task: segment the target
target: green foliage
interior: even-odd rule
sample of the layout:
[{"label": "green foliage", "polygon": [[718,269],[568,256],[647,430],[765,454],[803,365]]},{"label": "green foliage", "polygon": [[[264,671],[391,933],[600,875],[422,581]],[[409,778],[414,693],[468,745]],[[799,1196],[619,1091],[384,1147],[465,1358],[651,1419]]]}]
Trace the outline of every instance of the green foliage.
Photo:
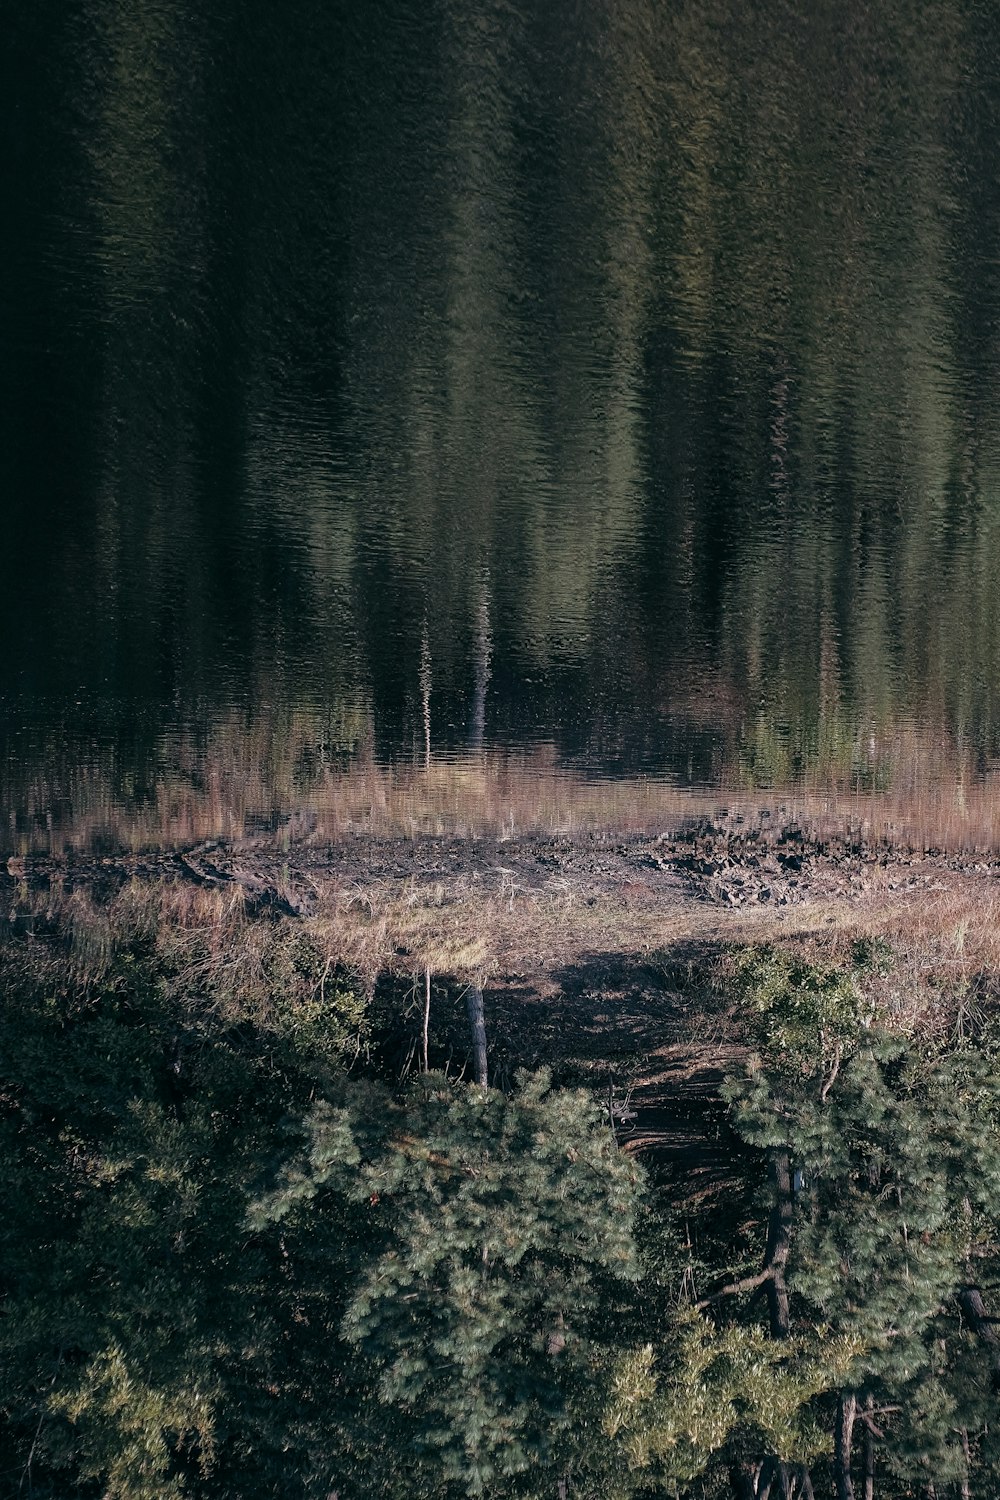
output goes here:
[{"label": "green foliage", "polygon": [[747,1007],[756,1045],[771,1058],[785,1057],[793,1066],[811,1066],[816,1059],[827,1057],[838,1045],[853,1044],[872,1019],[871,1008],[860,989],[857,970],[811,964],[784,950],[766,946],[746,949],[737,956],[734,968],[735,991]]},{"label": "green foliage", "polygon": [[[965,1282],[995,1277],[1000,1226],[1000,1076],[993,1055],[967,1044],[942,1049],[887,1035],[870,1025],[851,971],[841,977],[768,953],[747,959],[747,993],[762,1020],[757,1031],[761,1047],[743,1078],[725,1089],[735,1128],[747,1143],[766,1151],[787,1153],[796,1187],[787,1282],[797,1329],[824,1327],[834,1336],[853,1342],[854,1353],[838,1384],[891,1413],[881,1426],[885,1462],[900,1481],[963,1478],[969,1463],[955,1433],[985,1429],[991,1380],[988,1354],[962,1331],[956,1294]],[[882,962],[884,954],[855,954],[866,962]]]},{"label": "green foliage", "polygon": [[[178,997],[154,952],[141,947],[112,953],[103,964],[99,987],[41,959],[34,971],[26,953],[5,951],[7,1003],[0,1014],[0,1046],[4,1060],[0,1145],[4,1165],[0,1244],[5,1280],[0,1332],[5,1420],[0,1425],[0,1464],[43,1494],[44,1475],[90,1480],[111,1500],[136,1500],[186,1492],[212,1476],[236,1444],[248,1387],[270,1383],[275,1350],[294,1340],[308,1361],[273,1241],[249,1241],[240,1229],[248,1195],[279,1148],[288,1111],[302,1111],[336,1055],[328,1038],[310,1039],[325,1023],[341,1039],[359,1018],[355,998],[330,989],[322,1017],[306,1011],[301,1033],[279,1003],[267,1024],[233,1023]],[[254,1438],[258,1462],[287,1446],[287,1433],[262,1430]]]},{"label": "green foliage", "polygon": [[791,1341],[774,1342],[760,1326],[735,1324],[717,1328],[694,1312],[680,1318],[674,1338],[672,1367],[662,1385],[654,1415],[632,1444],[632,1461],[643,1466],[655,1461],[661,1474],[672,1480],[690,1484],[719,1456],[766,1455],[793,1462],[812,1462],[826,1442],[811,1403],[846,1373],[858,1347],[854,1337],[829,1337],[827,1329],[811,1329]]},{"label": "green foliage", "polygon": [[483,1493],[531,1496],[542,1475],[574,1471],[578,1494],[615,1494],[615,1442],[602,1425],[608,1383],[627,1355],[615,1317],[639,1275],[633,1233],[642,1180],[585,1094],[551,1090],[547,1076],[522,1077],[512,1098],[427,1077],[401,1096],[343,1071],[344,1040],[360,1018],[355,998],[332,986],[301,1007],[260,993],[237,1022],[231,996],[214,1011],[177,985],[177,966],[144,944],[101,955],[99,983],[42,965],[8,966],[8,1003],[0,1017],[4,1064],[0,1142],[5,1169],[0,1246],[5,1272],[0,1338],[4,1377],[0,1465],[40,1496],[91,1495],[117,1500],[254,1496],[323,1500],[333,1489],[360,1499]]},{"label": "green foliage", "polygon": [[552,1091],[545,1073],[519,1076],[514,1096],[453,1085],[436,1074],[418,1080],[402,1099],[318,1106],[308,1120],[308,1154],[285,1171],[277,1189],[254,1210],[252,1223],[280,1219],[325,1190],[374,1207],[385,1232],[384,1248],[361,1267],[341,1323],[342,1334],[376,1373],[380,1400],[414,1418],[416,1459],[472,1495],[539,1465],[568,1467],[588,1462],[589,1434],[574,1432],[574,1416],[594,1403],[612,1358],[597,1337],[604,1305],[617,1281],[635,1279],[638,1271],[632,1232],[641,1178],[636,1166],[619,1152],[591,1099],[581,1092]]},{"label": "green foliage", "polygon": [[[760,1043],[745,1077],[726,1086],[733,1126],[749,1150],[745,1190],[758,1224],[770,1216],[785,1177],[761,1187],[756,1156],[789,1158],[788,1338],[772,1338],[749,1286],[691,1309],[692,1253],[680,1244],[664,1189],[657,1196],[586,1093],[552,1089],[548,1074],[520,1075],[511,1096],[425,1075],[402,1091],[347,1073],[365,1019],[360,1002],[315,966],[315,953],[259,933],[244,1013],[233,990],[213,1007],[171,949],[140,936],[128,947],[100,945],[68,968],[37,947],[4,956],[7,1003],[0,1013],[3,1301],[0,1305],[0,1471],[41,1500],[243,1500],[414,1500],[549,1500],[563,1482],[572,1500],[720,1494],[734,1474],[809,1466],[822,1490],[838,1396],[852,1393],[876,1415],[881,1494],[903,1497],[925,1483],[995,1475],[996,1354],[960,1316],[956,1294],[969,1280],[1000,1281],[1000,1070],[987,1044],[922,1049],[871,1025],[858,979],[758,949],[739,970]],[[730,1268],[698,1263],[700,1285]]]}]

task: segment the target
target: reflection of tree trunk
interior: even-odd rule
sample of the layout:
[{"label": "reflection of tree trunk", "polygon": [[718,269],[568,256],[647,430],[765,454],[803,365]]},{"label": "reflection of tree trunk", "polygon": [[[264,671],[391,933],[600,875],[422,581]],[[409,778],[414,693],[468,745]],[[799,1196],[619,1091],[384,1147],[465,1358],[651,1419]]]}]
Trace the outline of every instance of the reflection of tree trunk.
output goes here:
[{"label": "reflection of tree trunk", "polygon": [[481,985],[473,984],[467,989],[467,1010],[471,1035],[473,1068],[476,1083],[485,1088],[488,1084],[487,1063],[487,1045],[485,1025],[483,992]]},{"label": "reflection of tree trunk", "polygon": [[857,1408],[857,1398],[854,1392],[839,1394],[835,1436],[834,1475],[838,1500],[856,1500],[851,1471],[853,1432]]},{"label": "reflection of tree trunk", "polygon": [[484,744],[486,693],[491,674],[492,640],[490,626],[489,595],[489,575],[484,572],[481,582],[475,616],[476,634],[474,648],[474,685],[468,744],[471,750],[481,750]]},{"label": "reflection of tree trunk", "polygon": [[427,621],[425,617],[422,634],[419,680],[421,694],[424,738],[424,769],[430,769],[430,760],[431,717],[430,712],[431,678],[431,660]]},{"label": "reflection of tree trunk", "polygon": [[770,1273],[766,1284],[767,1290],[771,1333],[774,1338],[787,1338],[790,1331],[789,1303],[785,1275],[790,1248],[793,1203],[790,1155],[786,1148],[775,1148],[771,1155],[772,1178],[775,1194],[775,1202],[770,1214],[764,1264]]}]

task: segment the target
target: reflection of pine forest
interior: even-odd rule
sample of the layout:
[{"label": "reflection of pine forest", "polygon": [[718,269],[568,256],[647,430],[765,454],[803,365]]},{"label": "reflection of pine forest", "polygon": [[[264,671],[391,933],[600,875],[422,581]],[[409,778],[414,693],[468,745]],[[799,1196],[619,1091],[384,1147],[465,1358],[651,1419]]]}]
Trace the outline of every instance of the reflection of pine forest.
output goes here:
[{"label": "reflection of pine forest", "polygon": [[[486,608],[492,637],[487,733],[514,743],[541,736],[605,765],[667,767],[702,778],[735,761],[768,785],[809,767],[848,773],[871,738],[917,717],[981,761],[996,754],[998,685],[996,243],[1000,206],[994,162],[1000,99],[991,9],[960,0],[840,6],[599,0],[572,6],[389,3],[189,8],[184,0],[89,4],[26,10],[11,85],[36,132],[18,135],[17,179],[29,209],[7,247],[17,349],[44,344],[48,356],[21,360],[4,389],[13,442],[1,453],[13,555],[44,554],[51,590],[15,569],[0,600],[4,636],[21,645],[0,664],[3,692],[152,699],[168,711],[315,702],[371,713],[382,752],[419,740],[422,637],[430,650],[436,739],[465,743],[476,734],[476,651]],[[37,56],[57,65],[68,114],[53,113]]]},{"label": "reflection of pine forest", "polygon": [[5,945],[3,1144],[3,1494],[121,1500],[234,1497],[687,1496],[965,1496],[997,1493],[1000,1342],[993,1315],[1000,1276],[1000,1034],[980,1010],[924,1036],[871,999],[895,958],[884,944],[856,944],[853,963],[830,966],[764,947],[731,954],[722,999],[739,1013],[745,1059],[724,1085],[723,1159],[693,1198],[689,1170],[665,1172],[653,1153],[644,1169],[627,1150],[627,1110],[574,1086],[570,1061],[529,1075],[508,1058],[503,1091],[466,1081],[454,1046],[446,1075],[438,1017],[418,1005],[394,1014],[335,970],[293,925],[256,933],[254,953],[212,954],[203,932],[155,926],[138,906],[118,927],[69,920]]}]

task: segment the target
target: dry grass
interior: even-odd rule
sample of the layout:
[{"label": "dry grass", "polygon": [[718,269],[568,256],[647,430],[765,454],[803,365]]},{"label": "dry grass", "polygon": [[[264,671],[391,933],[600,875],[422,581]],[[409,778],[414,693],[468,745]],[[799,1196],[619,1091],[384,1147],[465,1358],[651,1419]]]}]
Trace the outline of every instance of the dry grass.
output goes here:
[{"label": "dry grass", "polygon": [[[843,784],[761,791],[735,785],[692,790],[649,779],[594,782],[560,768],[553,749],[472,756],[423,766],[379,766],[359,752],[345,770],[316,752],[322,729],[305,714],[265,730],[235,719],[218,727],[211,744],[175,735],[137,794],[91,764],[19,783],[6,852],[14,858],[34,853],[81,858],[101,849],[162,850],[222,839],[289,851],[289,864],[309,865],[310,912],[296,923],[326,964],[350,969],[368,989],[382,973],[448,975],[460,982],[523,974],[550,991],[565,968],[605,956],[638,958],[697,944],[704,947],[775,940],[800,944],[819,955],[844,956],[856,936],[882,936],[901,956],[898,1004],[926,1010],[935,993],[978,994],[1000,965],[1000,900],[987,877],[941,869],[940,889],[894,890],[875,861],[865,861],[865,889],[784,908],[727,910],[629,878],[614,884],[573,872],[525,886],[501,867],[474,877],[457,868],[440,880],[376,877],[365,870],[364,841],[443,835],[457,840],[551,834],[571,841],[602,832],[618,837],[669,832],[700,822],[799,827],[811,838],[845,835],[866,848],[1000,852],[1000,780],[974,777],[949,750],[911,733],[878,750],[888,790],[862,794]],[[250,919],[242,890],[233,885],[209,888],[157,877],[128,884],[108,905],[60,890],[58,879],[44,895],[21,893],[22,911],[41,905],[70,921],[80,962],[99,961],[120,925],[145,921],[171,941],[199,948],[202,963],[216,964],[228,987],[260,974],[260,924]],[[351,877],[318,867],[329,844],[354,847]]]},{"label": "dry grass", "polygon": [[225,975],[225,990],[253,989],[271,933],[279,928],[302,933],[326,967],[348,970],[370,991],[380,974],[414,975],[425,970],[463,982],[521,976],[543,991],[557,988],[561,971],[609,960],[643,961],[687,949],[713,950],[769,942],[792,945],[820,961],[846,961],[857,938],[882,939],[896,956],[885,1002],[931,1021],[933,1010],[973,1002],[1000,972],[1000,887],[984,874],[945,870],[941,882],[911,890],[889,890],[889,874],[875,867],[863,895],[850,891],[782,910],[752,905],[734,911],[638,881],[607,886],[595,878],[555,876],[541,886],[521,886],[502,870],[487,878],[457,873],[446,879],[419,882],[414,878],[359,880],[312,871],[312,910],[300,919],[251,917],[239,886],[201,887],[172,879],[131,880],[108,902],[98,902],[79,888],[66,893],[57,882],[41,893],[23,887],[16,907],[24,916],[66,927],[80,963],[99,964],[118,934],[153,933],[180,958],[186,946],[197,952],[198,962]]},{"label": "dry grass", "polygon": [[[883,939],[895,957],[879,989],[879,1002],[887,1014],[918,1030],[941,1030],[974,1022],[1000,998],[1000,890],[995,881],[975,875],[954,874],[936,890],[907,893],[872,891],[857,915],[853,930],[845,927],[844,938],[856,936]],[[842,943],[833,948],[836,956]]]},{"label": "dry grass", "polygon": [[[517,1067],[550,1064],[560,1076],[605,1091],[611,1078],[632,1089],[640,1115],[633,1146],[726,1174],[711,1128],[721,1076],[740,1067],[747,1040],[746,1018],[730,979],[740,948],[768,942],[795,949],[812,962],[848,963],[857,938],[883,938],[891,947],[891,961],[866,981],[879,1020],[906,1033],[942,1037],[975,1028],[996,1005],[994,976],[1000,971],[1000,895],[983,876],[954,874],[948,887],[905,892],[880,889],[876,878],[860,900],[853,892],[791,907],[726,909],[664,885],[612,885],[555,877],[543,886],[518,886],[500,871],[493,881],[458,873],[436,882],[386,878],[364,882],[313,873],[314,906],[306,916],[251,915],[242,887],[203,887],[175,879],[131,880],[105,903],[80,890],[22,891],[15,908],[38,929],[28,955],[33,969],[61,987],[67,965],[76,984],[100,977],[120,941],[142,936],[158,953],[168,989],[207,1030],[245,1024],[280,1035],[335,994],[339,1056],[369,1058],[399,1077],[418,1059],[425,970],[433,974],[432,1066],[461,1068],[467,1039],[461,989],[472,981],[487,987],[493,1079],[505,1087]],[[0,970],[18,957],[0,953]]]},{"label": "dry grass", "polygon": [[774,912],[752,910],[726,926],[728,942],[733,945],[772,943],[793,948],[811,963],[849,965],[859,939],[883,956],[865,982],[881,1022],[908,1032],[942,1034],[973,1026],[1000,1003],[1000,884],[977,872],[946,870],[932,889],[890,890],[888,873],[875,869],[861,898],[829,899],[802,907],[776,923]]},{"label": "dry grass", "polygon": [[[626,833],[675,829],[688,820],[734,816],[792,823],[818,835],[852,833],[856,838],[906,847],[995,852],[1000,848],[1000,778],[977,775],[946,740],[908,730],[870,749],[856,778],[849,769],[818,781],[765,790],[748,788],[737,764],[714,785],[698,791],[652,778],[593,781],[560,767],[554,746],[540,746],[522,753],[499,751],[435,761],[429,766],[375,764],[359,740],[351,753],[326,749],[330,731],[313,715],[296,711],[280,721],[250,723],[238,716],[216,723],[211,738],[177,733],[159,740],[141,775],[126,766],[117,774],[86,745],[76,755],[69,744],[53,751],[42,771],[9,760],[0,790],[8,855],[176,848],[211,839],[235,840],[268,829],[288,844],[302,838],[331,841],[359,833],[385,838],[431,834],[508,837],[535,831],[572,835],[602,828]],[[856,787],[873,784],[872,766],[881,792],[861,792]]]},{"label": "dry grass", "polygon": [[252,971],[261,933],[281,927],[303,933],[332,967],[348,969],[369,989],[381,973],[409,974],[426,970],[462,981],[486,982],[497,974],[552,974],[584,957],[619,956],[641,957],[699,937],[709,940],[720,934],[720,915],[707,905],[657,901],[649,892],[610,894],[580,882],[558,880],[540,889],[515,888],[501,875],[494,885],[458,877],[434,884],[385,880],[363,883],[331,877],[314,879],[314,909],[302,918],[263,919],[250,916],[240,887],[203,888],[174,880],[131,880],[107,903],[95,900],[81,888],[65,893],[58,883],[41,892],[23,887],[14,908],[24,924],[52,924],[72,934],[72,947],[82,963],[99,967],[115,936],[157,933],[160,943],[197,946],[205,961]]}]

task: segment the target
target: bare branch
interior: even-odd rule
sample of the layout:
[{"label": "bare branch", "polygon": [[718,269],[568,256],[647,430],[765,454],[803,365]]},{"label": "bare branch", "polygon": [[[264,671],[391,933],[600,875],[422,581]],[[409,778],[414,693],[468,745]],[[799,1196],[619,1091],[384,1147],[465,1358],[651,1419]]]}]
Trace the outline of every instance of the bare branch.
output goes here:
[{"label": "bare branch", "polygon": [[820,1099],[821,1103],[825,1103],[836,1079],[838,1075],[842,1057],[842,1049],[838,1042],[836,1049],[830,1075],[824,1083],[820,1092]]},{"label": "bare branch", "polygon": [[701,1311],[715,1302],[727,1296],[736,1295],[759,1288],[772,1277],[773,1269],[769,1266],[760,1272],[724,1287],[717,1292],[695,1304],[696,1310]]}]

